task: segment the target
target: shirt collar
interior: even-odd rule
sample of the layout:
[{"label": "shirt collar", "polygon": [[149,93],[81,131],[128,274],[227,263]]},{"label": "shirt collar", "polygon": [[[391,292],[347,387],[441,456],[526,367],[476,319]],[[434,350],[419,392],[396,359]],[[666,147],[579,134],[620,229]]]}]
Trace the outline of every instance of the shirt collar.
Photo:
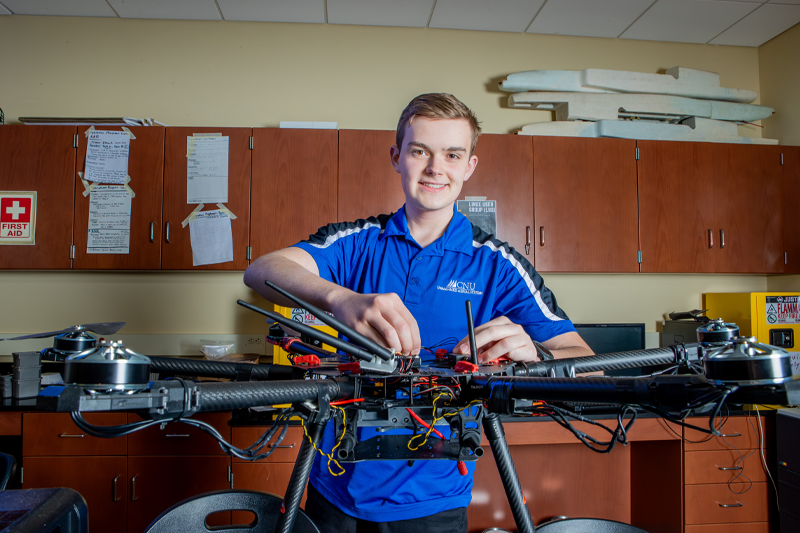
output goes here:
[{"label": "shirt collar", "polygon": [[[444,250],[460,252],[471,256],[473,252],[472,240],[473,230],[472,225],[466,217],[457,210],[454,205],[454,214],[443,236],[432,243],[429,247],[434,252],[440,254]],[[398,237],[403,237],[410,241],[415,242],[409,230],[404,205],[389,219],[381,238],[393,236]]]}]

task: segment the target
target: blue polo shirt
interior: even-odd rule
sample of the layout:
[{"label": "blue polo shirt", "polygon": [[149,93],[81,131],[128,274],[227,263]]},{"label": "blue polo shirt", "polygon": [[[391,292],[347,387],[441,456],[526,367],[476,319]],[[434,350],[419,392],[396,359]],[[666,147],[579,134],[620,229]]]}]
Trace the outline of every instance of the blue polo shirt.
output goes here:
[{"label": "blue polo shirt", "polygon": [[[456,210],[444,235],[425,248],[419,247],[408,229],[405,211],[402,207],[395,215],[383,215],[353,222],[328,225],[296,246],[313,256],[322,278],[360,293],[397,293],[418,322],[423,347],[441,347],[449,351],[468,333],[464,302],[470,299],[476,327],[502,315],[521,325],[533,339],[542,342],[575,329],[530,263],[512,248],[473,225]],[[417,461],[410,468],[405,461],[372,461],[344,464],[345,474],[335,477],[328,471],[327,460],[318,454],[311,472],[311,483],[324,497],[351,516],[377,522],[418,518],[449,509],[468,506],[471,498],[473,463],[467,463],[469,474],[461,477],[454,462],[443,460]],[[328,453],[335,445],[333,425],[328,423],[321,448]],[[366,440],[377,434],[373,428],[359,428],[359,440]],[[433,351],[422,350],[423,361],[434,357]],[[448,426],[436,426],[447,437]]]}]

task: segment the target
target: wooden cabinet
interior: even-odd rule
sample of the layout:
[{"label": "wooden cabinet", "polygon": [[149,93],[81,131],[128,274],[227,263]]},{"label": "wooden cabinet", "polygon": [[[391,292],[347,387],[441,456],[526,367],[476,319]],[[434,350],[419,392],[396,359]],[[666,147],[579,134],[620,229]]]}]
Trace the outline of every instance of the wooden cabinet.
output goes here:
[{"label": "wooden cabinet", "polygon": [[533,137],[535,226],[533,236],[537,270],[556,272],[638,272],[639,237],[638,232],[637,175],[635,152],[636,142],[631,140]]},{"label": "wooden cabinet", "polygon": [[[131,127],[127,129],[133,133],[130,143],[128,174],[131,180],[129,186],[135,195],[131,201],[129,252],[125,254],[105,254],[88,253],[87,247],[90,204],[90,196],[84,196],[85,189],[77,174],[84,173],[88,140],[86,135],[87,127],[79,127],[74,202],[75,207],[74,236],[75,255],[73,267],[77,269],[159,269],[161,262],[161,251],[160,238],[164,158],[164,145],[165,127]],[[96,131],[121,131],[120,127],[95,126]]]},{"label": "wooden cabinet", "polygon": [[[164,170],[164,218],[163,249],[160,268],[172,270],[243,270],[248,266],[247,249],[249,242],[251,162],[250,140],[252,128],[195,128],[171,127],[166,130]],[[197,134],[218,134],[228,137],[228,202],[223,204],[238,218],[231,220],[233,244],[233,261],[194,267],[189,225],[182,227],[182,223],[198,205],[187,203],[187,138]],[[205,204],[204,210],[218,210],[217,204]]]},{"label": "wooden cabinet", "polygon": [[[713,437],[684,427],[684,518],[687,533],[715,532],[719,531],[748,533],[765,532],[769,530],[770,505],[770,488],[766,473],[763,468],[759,450],[760,440],[759,421],[754,417],[741,416],[729,418],[719,430],[725,437]],[[694,418],[687,421],[701,427],[707,427],[708,418]],[[760,423],[766,434],[771,435],[767,419],[761,416]],[[699,526],[708,526],[705,530]]]},{"label": "wooden cabinet", "polygon": [[800,214],[797,209],[797,204],[800,197],[800,147],[782,147],[783,161],[783,202],[784,224],[784,242],[786,254],[785,258],[784,273],[789,274],[800,274]]},{"label": "wooden cabinet", "polygon": [[636,141],[639,148],[639,212],[642,272],[714,272],[737,273],[777,273],[783,271],[782,178],[779,147],[703,143]]},{"label": "wooden cabinet", "polygon": [[251,234],[252,259],[308,238],[320,227],[336,220],[338,134],[336,130],[284,129],[268,129],[258,128],[253,130],[254,146],[253,150]]},{"label": "wooden cabinet", "polygon": [[70,248],[72,241],[73,219],[73,198],[75,187],[75,149],[73,145],[77,127],[71,126],[56,126],[2,125],[0,129],[0,191],[37,191],[35,245],[0,245],[0,269],[71,269]]}]

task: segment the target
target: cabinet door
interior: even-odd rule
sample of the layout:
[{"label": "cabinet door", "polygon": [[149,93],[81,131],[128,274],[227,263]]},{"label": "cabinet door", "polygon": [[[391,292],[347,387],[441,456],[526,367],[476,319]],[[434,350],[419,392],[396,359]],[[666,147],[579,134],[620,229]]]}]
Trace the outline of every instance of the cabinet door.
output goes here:
[{"label": "cabinet door", "polygon": [[781,147],[784,158],[783,167],[783,197],[784,227],[784,245],[786,254],[785,258],[784,273],[789,274],[800,274],[800,235],[798,219],[800,215],[797,210],[797,204],[800,197],[800,147]]},{"label": "cabinet door", "polygon": [[525,136],[485,134],[480,136],[476,148],[475,154],[478,158],[478,164],[472,176],[464,185],[459,199],[464,200],[467,196],[480,197],[496,201],[497,237],[502,241],[506,241],[533,264],[534,260],[533,249],[526,247],[528,231],[533,222],[533,199],[534,195],[533,170],[533,151],[531,137]]},{"label": "cabinet door", "polygon": [[395,143],[395,131],[377,130],[339,130],[338,197],[338,221],[343,222],[352,221],[376,215],[396,212],[404,204],[405,198],[402,188],[399,174],[395,172],[391,163],[390,150]]},{"label": "cabinet door", "polygon": [[534,244],[537,270],[565,272],[639,272],[638,255],[639,246],[638,225],[637,182],[635,153],[636,141],[617,139],[590,139],[547,137],[533,138],[534,163],[534,189],[535,219]]},{"label": "cabinet door", "polygon": [[777,146],[759,146],[728,144],[712,144],[706,148],[712,152],[714,159],[714,200],[716,223],[714,228],[717,240],[712,250],[715,257],[715,272],[729,273],[779,273],[783,271],[784,248],[783,243],[783,222],[782,169],[780,163],[781,148]]},{"label": "cabinet door", "polygon": [[[183,423],[168,423],[162,430],[160,425],[155,425],[128,435],[128,454],[133,456],[146,455],[226,455],[215,439],[199,428]],[[230,412],[213,412],[193,414],[192,419],[208,423],[215,428],[226,441],[231,442],[231,428],[228,423],[231,417]],[[142,421],[141,417],[133,413],[127,413],[128,423]]]},{"label": "cabinet door", "polygon": [[[283,499],[285,495],[295,463],[233,463],[232,467],[233,481],[233,488],[237,490],[257,490],[274,494]],[[305,491],[301,500],[301,508],[305,505],[307,491]]]},{"label": "cabinet door", "polygon": [[47,126],[3,125],[0,129],[0,191],[37,191],[36,224],[33,245],[0,245],[0,269],[71,269],[70,248],[72,241],[75,158],[74,137],[77,129],[73,126]]},{"label": "cabinet door", "polygon": [[[87,503],[89,520],[89,530],[100,532],[125,531],[127,516],[127,474],[125,457],[91,456],[93,457],[24,457],[23,462],[23,489],[66,487],[78,491]],[[145,528],[141,528],[135,533],[141,533]]]},{"label": "cabinet door", "polygon": [[[77,427],[68,413],[25,412],[23,416],[22,446],[24,456],[90,456],[95,455],[112,456],[117,455],[124,456],[127,452],[127,437],[103,438],[90,436]],[[110,412],[106,413],[85,413],[84,417],[89,424],[101,426],[113,426],[124,425],[127,420],[126,414],[119,412]]]},{"label": "cabinet door", "polygon": [[132,533],[141,533],[156,518],[171,506],[189,497],[212,491],[230,489],[228,470],[231,458],[216,456],[145,457],[133,456],[128,458],[128,472],[130,481],[128,509],[129,515],[127,532]]},{"label": "cabinet door", "polygon": [[[164,195],[164,236],[161,268],[166,269],[197,270],[243,270],[248,266],[247,250],[249,239],[251,159],[250,145],[251,128],[171,128],[166,129]],[[233,261],[194,267],[189,226],[182,227],[182,223],[198,205],[187,203],[187,138],[196,134],[218,133],[229,138],[228,175],[228,202],[224,204],[237,218],[231,220],[233,247]],[[217,210],[217,204],[205,204],[204,210]]]},{"label": "cabinet door", "polygon": [[337,130],[289,129],[254,129],[251,232],[252,258],[289,246],[307,238],[323,225],[336,221],[336,172],[338,141]]},{"label": "cabinet door", "polygon": [[640,267],[642,272],[714,272],[716,267],[709,249],[708,231],[717,232],[714,215],[715,194],[719,185],[713,179],[715,172],[713,159],[707,143],[647,141],[636,141],[639,148],[638,172],[640,237],[642,260]]},{"label": "cabinet door", "polygon": [[[78,141],[75,199],[75,233],[74,238],[75,252],[74,269],[159,269],[161,256],[160,237],[164,150],[164,127],[128,127],[134,137],[130,142],[128,173],[131,179],[129,186],[135,194],[131,202],[129,253],[111,254],[87,253],[90,196],[84,196],[85,188],[78,177],[77,172],[84,172],[87,148],[86,126],[78,129]],[[96,130],[121,131],[120,127],[95,126]]]}]

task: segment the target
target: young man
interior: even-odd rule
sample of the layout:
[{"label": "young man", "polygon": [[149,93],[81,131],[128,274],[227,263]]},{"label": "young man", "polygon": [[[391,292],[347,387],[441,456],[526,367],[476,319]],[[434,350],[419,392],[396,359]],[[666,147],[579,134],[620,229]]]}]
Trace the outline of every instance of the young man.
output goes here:
[{"label": "young man", "polygon": [[[325,310],[373,340],[404,354],[420,354],[424,360],[434,356],[426,347],[443,347],[458,353],[469,353],[464,301],[471,299],[480,361],[506,356],[515,361],[538,360],[534,338],[558,357],[576,357],[591,353],[530,263],[499,240],[477,228],[453,208],[464,184],[479,163],[474,151],[480,131],[476,117],[464,104],[449,94],[426,94],[414,98],[401,115],[390,161],[400,178],[406,201],[398,212],[349,223],[331,224],[295,246],[263,256],[246,269],[245,283],[269,300],[282,305],[292,304],[263,285],[269,280]],[[416,461],[411,467],[404,461],[381,461],[347,464],[343,475],[335,477],[318,455],[312,471],[306,510],[324,533],[401,532],[467,532],[466,507],[470,503],[473,463],[468,476],[460,476],[451,461]],[[334,446],[333,424],[328,425],[321,449],[328,451]],[[362,427],[359,439],[368,439],[376,432]]]}]

